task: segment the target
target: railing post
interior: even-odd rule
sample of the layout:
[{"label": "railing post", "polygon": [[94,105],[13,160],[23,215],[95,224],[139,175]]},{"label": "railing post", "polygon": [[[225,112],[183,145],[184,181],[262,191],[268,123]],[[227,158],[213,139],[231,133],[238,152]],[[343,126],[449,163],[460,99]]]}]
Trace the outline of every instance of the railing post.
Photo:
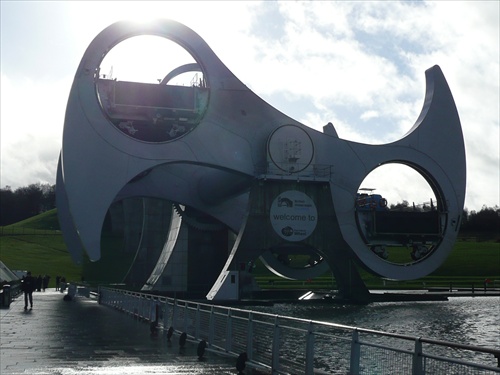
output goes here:
[{"label": "railing post", "polygon": [[131,315],[134,316],[135,300],[131,294],[127,292],[126,297],[126,312]]},{"label": "railing post", "polygon": [[187,331],[188,323],[189,305],[187,301],[185,301],[184,304],[184,321],[183,332],[189,333]]},{"label": "railing post", "polygon": [[359,374],[360,362],[360,347],[358,331],[354,328],[352,335],[351,347],[350,368],[349,374],[354,375]]},{"label": "railing post", "polygon": [[415,341],[415,346],[413,356],[412,371],[412,375],[422,375],[424,374],[423,369],[423,362],[422,343],[419,337]]},{"label": "railing post", "polygon": [[144,320],[149,321],[151,316],[152,306],[153,302],[151,297],[149,296],[145,296],[144,315]]},{"label": "railing post", "polygon": [[178,327],[176,327],[177,323],[177,309],[178,311],[177,299],[175,299],[172,308],[172,322],[171,326],[175,327],[174,328],[174,329],[178,329]]},{"label": "railing post", "polygon": [[166,298],[164,303],[163,316],[163,327],[164,331],[167,331],[169,329],[168,320],[169,303],[169,299],[167,298]]},{"label": "railing post", "polygon": [[253,329],[254,331],[253,324],[254,326],[253,320],[253,316],[252,312],[249,312],[248,318],[247,331],[247,354],[248,360],[252,360],[253,356]]},{"label": "railing post", "polygon": [[160,320],[161,313],[160,308],[161,307],[160,302],[159,300],[155,300],[155,322],[158,324]]},{"label": "railing post", "polygon": [[228,310],[226,321],[226,343],[225,348],[226,352],[230,352],[232,348],[232,311],[233,310],[229,309]]},{"label": "railing post", "polygon": [[[156,300],[153,298],[151,298],[150,301],[150,310],[148,320],[151,322],[155,320],[156,316]],[[154,315],[154,319],[153,317]]]},{"label": "railing post", "polygon": [[315,338],[313,330],[313,325],[311,321],[309,323],[308,330],[306,334],[306,353],[305,374],[308,375],[313,375],[314,369],[314,338]]},{"label": "railing post", "polygon": [[201,304],[197,303],[197,307],[195,319],[195,339],[199,339],[200,337],[200,305]]},{"label": "railing post", "polygon": [[140,299],[132,293],[128,292],[127,295],[127,296],[129,303],[129,310],[130,314],[137,318],[139,310]]},{"label": "railing post", "polygon": [[210,312],[209,325],[209,345],[212,346],[215,344],[214,341],[214,327],[215,323],[214,312],[214,307],[212,304]]},{"label": "railing post", "polygon": [[134,294],[131,294],[131,298],[133,298],[134,302],[134,317],[135,319],[139,319],[140,314],[141,300],[141,299]]},{"label": "railing post", "polygon": [[[128,309],[127,311],[128,306],[128,302],[129,298],[127,294],[122,292],[121,293],[120,304],[120,308],[126,312],[128,313]],[[112,293],[118,296],[118,293],[115,291]]]},{"label": "railing post", "polygon": [[143,300],[142,309],[142,317],[140,317],[144,320],[149,320],[150,308],[150,304],[149,297],[147,296],[142,296]]},{"label": "railing post", "polygon": [[273,336],[272,351],[272,367],[271,369],[273,374],[277,374],[279,373],[280,365],[279,360],[280,338],[280,328],[278,322],[278,316],[276,316],[275,319]]},{"label": "railing post", "polygon": [[130,298],[132,299],[133,303],[133,307],[132,314],[135,319],[138,319],[139,315],[139,313],[140,299],[135,296],[132,294],[130,294]]}]

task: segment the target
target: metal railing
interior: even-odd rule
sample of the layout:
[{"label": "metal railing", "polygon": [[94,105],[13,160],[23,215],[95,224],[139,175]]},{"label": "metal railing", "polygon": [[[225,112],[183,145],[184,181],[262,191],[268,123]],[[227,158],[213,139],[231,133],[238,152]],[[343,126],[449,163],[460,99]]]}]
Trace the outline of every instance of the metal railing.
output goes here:
[{"label": "metal railing", "polygon": [[267,177],[271,178],[312,180],[325,181],[329,181],[333,173],[333,165],[325,164],[315,164],[293,163],[281,163],[279,166],[273,163],[267,162],[268,163],[254,165],[255,174],[261,178],[265,178]]},{"label": "metal railing", "polygon": [[60,235],[63,233],[59,230],[49,229],[40,229],[23,227],[13,226],[0,226],[0,236],[5,236],[28,235]]},{"label": "metal railing", "polygon": [[148,294],[108,288],[99,288],[99,302],[128,313],[137,318],[158,323],[158,328],[166,332],[172,326],[176,333],[186,333],[191,341],[205,340],[210,350],[236,356],[244,352],[248,355],[248,365],[266,369],[273,374],[408,374],[416,375],[441,374],[500,374],[500,350],[359,328],[336,324],[281,316],[240,309],[175,299]]}]

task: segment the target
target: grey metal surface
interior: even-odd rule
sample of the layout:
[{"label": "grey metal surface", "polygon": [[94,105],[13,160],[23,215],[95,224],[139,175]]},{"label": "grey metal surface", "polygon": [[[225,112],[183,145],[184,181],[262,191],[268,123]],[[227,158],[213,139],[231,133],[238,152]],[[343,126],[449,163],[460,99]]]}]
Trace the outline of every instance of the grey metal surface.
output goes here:
[{"label": "grey metal surface", "polygon": [[[64,236],[74,257],[81,256],[81,244],[91,260],[99,260],[101,253],[100,244],[102,224],[109,206],[118,199],[139,196],[162,198],[194,208],[220,221],[235,233],[244,233],[250,189],[257,179],[263,178],[258,167],[273,164],[279,168],[272,156],[273,135],[280,133],[293,134],[307,144],[307,164],[302,168],[290,169],[288,178],[308,184],[309,175],[316,165],[329,166],[330,173],[327,179],[333,213],[328,223],[336,230],[333,242],[341,245],[336,253],[330,249],[320,249],[337,278],[344,279],[335,269],[335,264],[359,260],[375,274],[389,278],[405,280],[423,277],[439,267],[451,251],[458,232],[465,196],[466,175],[464,143],[459,116],[449,87],[439,65],[426,70],[426,91],[422,111],[411,130],[398,141],[381,145],[367,145],[340,139],[331,124],[321,133],[283,114],[262,100],[229,71],[201,37],[188,27],[171,20],[160,20],[144,25],[128,22],[118,22],[103,30],[90,44],[76,72],[67,107],[57,185],[63,204],[59,213],[64,231],[75,232]],[[198,114],[200,120],[184,134],[154,142],[147,142],[125,134],[111,123],[99,101],[96,86],[99,81],[99,66],[106,53],[123,39],[145,34],[157,35],[174,41],[190,53],[206,82],[199,88],[208,94],[206,105]],[[440,232],[428,255],[408,264],[399,264],[381,259],[361,233],[355,204],[357,191],[365,177],[377,167],[391,163],[405,164],[420,173],[429,184],[436,197]],[[230,258],[220,274],[234,266]],[[230,257],[247,250],[234,248]],[[282,240],[271,232],[274,240]]]}]

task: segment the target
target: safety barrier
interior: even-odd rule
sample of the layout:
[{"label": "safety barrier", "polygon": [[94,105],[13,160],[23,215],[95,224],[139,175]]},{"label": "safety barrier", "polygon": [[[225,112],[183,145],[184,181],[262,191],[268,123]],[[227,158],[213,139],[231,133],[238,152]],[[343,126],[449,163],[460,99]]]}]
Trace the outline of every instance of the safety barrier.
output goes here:
[{"label": "safety barrier", "polygon": [[159,323],[157,327],[165,332],[172,326],[177,335],[185,332],[191,341],[206,340],[208,349],[237,357],[241,353],[247,353],[248,365],[268,370],[271,374],[387,374],[391,373],[419,375],[438,374],[489,374],[500,373],[500,350],[378,331],[330,323],[287,317],[240,309],[175,299],[148,294],[108,288],[99,288],[99,302],[128,313],[137,318]]},{"label": "safety barrier", "polygon": [[[263,178],[271,177],[275,179],[280,178],[286,179],[287,175],[290,178],[295,179],[299,178],[303,180],[308,180],[329,181],[333,173],[333,166],[326,164],[315,164],[293,163],[293,167],[291,163],[285,163],[281,166],[277,166],[273,163],[268,162],[264,164],[259,164],[254,166],[255,174]],[[294,173],[298,171],[301,172],[299,177]]]},{"label": "safety barrier", "polygon": [[0,236],[6,236],[29,235],[60,235],[63,233],[59,230],[47,229],[40,229],[23,227],[13,226],[0,226]]}]

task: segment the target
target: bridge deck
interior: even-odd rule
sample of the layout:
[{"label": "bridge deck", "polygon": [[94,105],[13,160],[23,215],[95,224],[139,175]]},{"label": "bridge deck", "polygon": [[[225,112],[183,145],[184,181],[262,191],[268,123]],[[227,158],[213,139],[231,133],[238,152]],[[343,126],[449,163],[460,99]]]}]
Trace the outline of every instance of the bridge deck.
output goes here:
[{"label": "bridge deck", "polygon": [[[188,342],[183,350],[180,349],[178,336],[174,336],[170,343],[164,336],[152,337],[147,323],[135,320],[130,316],[105,306],[99,305],[96,300],[80,297],[69,302],[63,301],[63,294],[49,288],[46,292],[37,292],[33,294],[34,305],[32,310],[24,311],[24,300],[22,295],[16,298],[8,308],[1,308],[0,313],[0,338],[1,342],[0,371],[1,375],[28,374],[126,374],[237,374],[234,358],[206,352],[204,361],[199,361],[196,352],[198,343]],[[257,374],[247,366],[247,374]]]}]

